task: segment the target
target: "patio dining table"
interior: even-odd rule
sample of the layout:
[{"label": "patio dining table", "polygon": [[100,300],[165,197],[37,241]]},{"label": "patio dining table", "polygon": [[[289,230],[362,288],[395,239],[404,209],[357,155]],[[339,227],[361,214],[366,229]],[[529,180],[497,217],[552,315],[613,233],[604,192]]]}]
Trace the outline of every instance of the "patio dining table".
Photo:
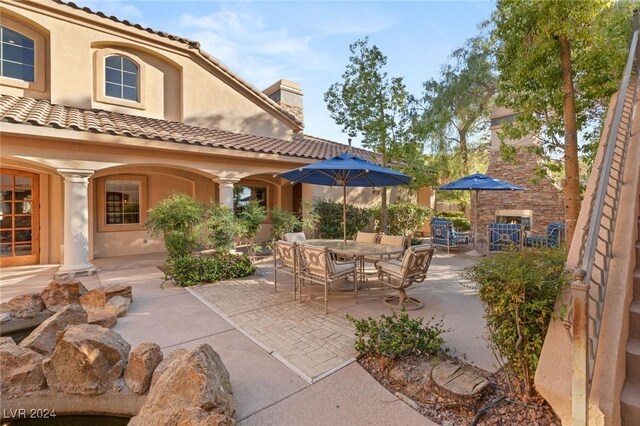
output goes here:
[{"label": "patio dining table", "polygon": [[345,242],[341,239],[311,239],[299,243],[304,244],[326,247],[331,252],[341,256],[353,258],[358,262],[359,276],[364,278],[364,263],[365,257],[380,257],[398,255],[403,254],[404,248],[392,245],[366,242],[351,241],[349,240]]}]

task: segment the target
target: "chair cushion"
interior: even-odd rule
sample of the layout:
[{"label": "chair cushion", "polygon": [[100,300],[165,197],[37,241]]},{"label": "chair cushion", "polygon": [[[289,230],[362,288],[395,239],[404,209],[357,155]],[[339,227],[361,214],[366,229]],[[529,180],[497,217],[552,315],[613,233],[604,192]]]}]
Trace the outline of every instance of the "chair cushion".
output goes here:
[{"label": "chair cushion", "polygon": [[381,271],[388,274],[398,278],[402,277],[402,270],[401,272],[402,265],[402,261],[398,260],[389,260],[387,261],[380,261],[376,263],[376,267]]},{"label": "chair cushion", "polygon": [[340,262],[332,261],[333,263],[333,268],[334,272],[332,275],[333,277],[340,276],[345,274],[352,273],[355,269],[355,262]]},{"label": "chair cushion", "polygon": [[302,242],[306,241],[306,237],[304,233],[302,232],[294,232],[292,233],[285,233],[283,236],[284,240],[291,243],[296,242]]}]

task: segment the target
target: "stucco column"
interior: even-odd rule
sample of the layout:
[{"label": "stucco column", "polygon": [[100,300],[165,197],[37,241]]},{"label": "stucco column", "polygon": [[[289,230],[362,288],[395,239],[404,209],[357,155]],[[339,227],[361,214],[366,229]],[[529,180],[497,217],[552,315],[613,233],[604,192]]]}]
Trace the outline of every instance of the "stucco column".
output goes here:
[{"label": "stucco column", "polygon": [[220,204],[233,209],[233,194],[234,184],[240,180],[236,178],[220,178],[216,180],[219,186],[219,200]]},{"label": "stucco column", "polygon": [[88,189],[89,177],[95,172],[91,170],[57,169],[58,173],[64,177],[64,241],[63,262],[58,271],[59,274],[80,273],[91,273],[96,269],[89,261],[89,214]]}]

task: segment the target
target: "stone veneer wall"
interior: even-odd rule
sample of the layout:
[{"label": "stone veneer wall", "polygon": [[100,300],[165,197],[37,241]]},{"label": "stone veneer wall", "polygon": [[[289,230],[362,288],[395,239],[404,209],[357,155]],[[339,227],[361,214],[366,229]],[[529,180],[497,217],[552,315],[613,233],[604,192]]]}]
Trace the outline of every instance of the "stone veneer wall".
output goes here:
[{"label": "stone veneer wall", "polygon": [[[538,235],[544,235],[549,223],[553,221],[564,221],[564,210],[562,189],[557,187],[548,179],[540,178],[535,175],[535,169],[538,164],[538,156],[522,149],[518,149],[516,164],[503,161],[497,151],[491,151],[487,175],[524,187],[526,191],[479,191],[478,198],[479,210],[478,239],[486,240],[486,229],[489,223],[495,221],[495,210],[532,210],[532,233]],[[471,197],[473,215],[475,214],[474,197]]]}]

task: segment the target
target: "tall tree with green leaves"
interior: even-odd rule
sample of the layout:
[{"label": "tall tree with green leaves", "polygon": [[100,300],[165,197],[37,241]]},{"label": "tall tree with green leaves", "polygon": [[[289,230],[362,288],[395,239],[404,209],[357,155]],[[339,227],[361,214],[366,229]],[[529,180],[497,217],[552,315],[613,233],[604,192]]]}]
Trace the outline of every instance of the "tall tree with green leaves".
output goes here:
[{"label": "tall tree with green leaves", "polygon": [[[401,159],[406,152],[412,152],[405,147],[410,120],[407,107],[409,94],[401,77],[389,77],[383,69],[387,63],[387,58],[375,45],[370,47],[367,38],[355,42],[349,46],[351,54],[345,71],[342,76],[343,81],[334,83],[323,96],[332,117],[350,137],[362,136],[362,146],[381,155],[383,165],[387,166],[395,160]],[[382,229],[387,230],[387,195],[386,188],[382,188]]]},{"label": "tall tree with green leaves", "polygon": [[475,151],[486,148],[489,120],[493,98],[496,91],[497,81],[488,40],[478,37],[467,41],[464,47],[456,49],[451,56],[455,63],[442,66],[439,79],[431,79],[423,83],[423,98],[414,100],[415,112],[413,130],[420,137],[424,139],[429,150],[437,157],[447,160],[447,168],[440,171],[450,177],[459,177],[451,175],[451,162],[460,164],[461,168],[457,174],[466,175],[470,173],[470,155]]},{"label": "tall tree with green leaves", "polygon": [[498,0],[496,10],[492,16],[497,66],[500,74],[498,103],[519,113],[517,121],[503,127],[503,136],[516,139],[527,134],[536,134],[540,140],[542,153],[563,156],[564,174],[563,185],[567,236],[570,241],[575,229],[580,206],[579,162],[579,134],[587,146],[597,142],[609,99],[617,88],[624,65],[630,33],[631,11],[639,2],[606,0],[572,1],[540,0],[534,1]]}]

